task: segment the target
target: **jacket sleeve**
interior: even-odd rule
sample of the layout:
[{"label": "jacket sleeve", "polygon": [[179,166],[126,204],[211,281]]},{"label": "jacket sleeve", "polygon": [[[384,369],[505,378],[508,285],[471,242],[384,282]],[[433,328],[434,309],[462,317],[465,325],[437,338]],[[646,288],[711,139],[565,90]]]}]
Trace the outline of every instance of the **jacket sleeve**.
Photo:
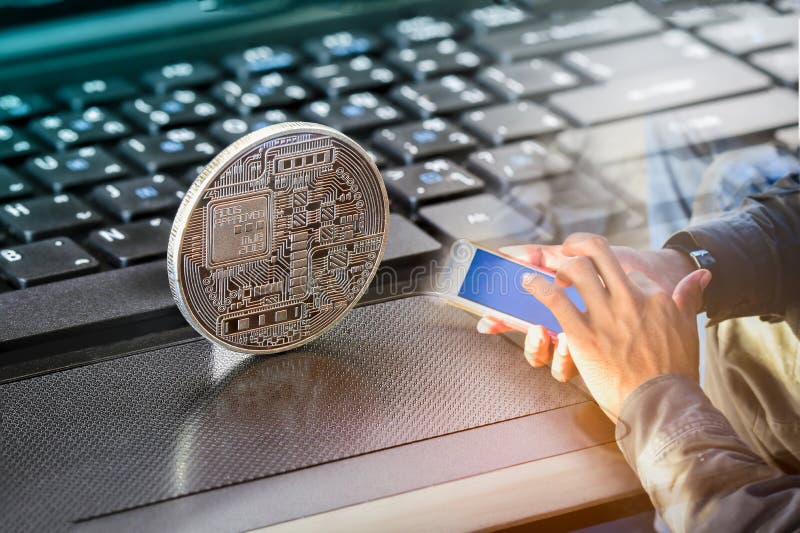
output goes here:
[{"label": "jacket sleeve", "polygon": [[664,246],[675,244],[709,250],[716,260],[712,280],[704,294],[704,308],[710,320],[716,322],[735,317],[765,315],[784,315],[788,304],[800,301],[800,202],[800,180],[796,173],[782,179],[764,193],[748,197],[739,209],[711,221],[688,228],[675,234],[668,239]]},{"label": "jacket sleeve", "polygon": [[684,376],[664,375],[648,381],[635,390],[626,400],[616,427],[618,445],[630,466],[634,469],[656,508],[673,532],[693,531],[765,531],[776,532],[800,530],[800,476],[787,475],[767,464],[738,437],[723,415],[714,407],[696,383]]}]

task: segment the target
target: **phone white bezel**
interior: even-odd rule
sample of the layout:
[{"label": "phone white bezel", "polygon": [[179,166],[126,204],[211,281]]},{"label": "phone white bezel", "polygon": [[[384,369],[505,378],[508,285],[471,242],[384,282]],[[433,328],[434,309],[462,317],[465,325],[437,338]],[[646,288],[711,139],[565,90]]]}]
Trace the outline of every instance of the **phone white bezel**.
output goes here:
[{"label": "phone white bezel", "polygon": [[[453,243],[447,267],[447,271],[450,277],[439,295],[450,304],[465,310],[478,316],[490,315],[498,318],[519,331],[526,332],[533,324],[484,305],[462,297],[458,295],[465,277],[474,258],[475,252],[479,249],[534,271],[554,278],[556,274],[550,271],[532,266],[473,243],[465,239],[460,239]],[[548,330],[553,337],[556,333]]]}]

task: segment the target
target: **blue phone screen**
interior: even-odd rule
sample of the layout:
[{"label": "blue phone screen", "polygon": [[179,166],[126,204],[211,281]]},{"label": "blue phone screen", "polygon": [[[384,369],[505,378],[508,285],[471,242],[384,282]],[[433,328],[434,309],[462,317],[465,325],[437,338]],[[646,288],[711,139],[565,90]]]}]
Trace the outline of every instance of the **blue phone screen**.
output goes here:
[{"label": "blue phone screen", "polygon": [[[459,290],[458,296],[512,316],[529,323],[542,325],[553,332],[560,333],[562,329],[555,317],[547,308],[522,287],[522,276],[526,273],[532,273],[546,277],[550,282],[554,281],[554,277],[480,249],[476,249],[473,259]],[[574,287],[564,289],[569,298],[581,311],[585,311],[585,304]]]}]

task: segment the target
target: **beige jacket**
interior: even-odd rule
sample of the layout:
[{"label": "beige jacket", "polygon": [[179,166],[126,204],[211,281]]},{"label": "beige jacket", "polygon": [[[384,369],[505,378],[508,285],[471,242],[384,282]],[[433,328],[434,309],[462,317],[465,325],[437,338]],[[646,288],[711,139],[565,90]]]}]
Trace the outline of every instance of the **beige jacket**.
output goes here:
[{"label": "beige jacket", "polygon": [[800,531],[800,329],[800,182],[795,174],[782,179],[764,194],[749,197],[739,210],[690,228],[671,237],[668,243],[692,244],[709,250],[717,261],[713,279],[705,294],[705,308],[710,320],[704,388],[682,376],[666,375],[648,381],[632,393],[624,405],[617,428],[618,444],[668,526],[674,531]]}]

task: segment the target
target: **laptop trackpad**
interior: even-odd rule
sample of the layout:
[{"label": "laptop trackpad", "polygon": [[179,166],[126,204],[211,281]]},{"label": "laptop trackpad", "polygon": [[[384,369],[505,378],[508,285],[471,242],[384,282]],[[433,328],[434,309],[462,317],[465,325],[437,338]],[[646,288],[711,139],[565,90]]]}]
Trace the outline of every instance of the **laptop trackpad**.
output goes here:
[{"label": "laptop trackpad", "polygon": [[233,353],[199,340],[0,386],[5,460],[26,474],[23,480],[5,478],[1,492],[15,495],[6,520],[40,529],[263,477],[587,401],[573,386],[556,383],[545,369],[531,369],[515,346],[502,337],[477,335],[472,317],[431,297],[417,297],[354,309],[339,325],[312,344],[278,356],[248,356]]}]

